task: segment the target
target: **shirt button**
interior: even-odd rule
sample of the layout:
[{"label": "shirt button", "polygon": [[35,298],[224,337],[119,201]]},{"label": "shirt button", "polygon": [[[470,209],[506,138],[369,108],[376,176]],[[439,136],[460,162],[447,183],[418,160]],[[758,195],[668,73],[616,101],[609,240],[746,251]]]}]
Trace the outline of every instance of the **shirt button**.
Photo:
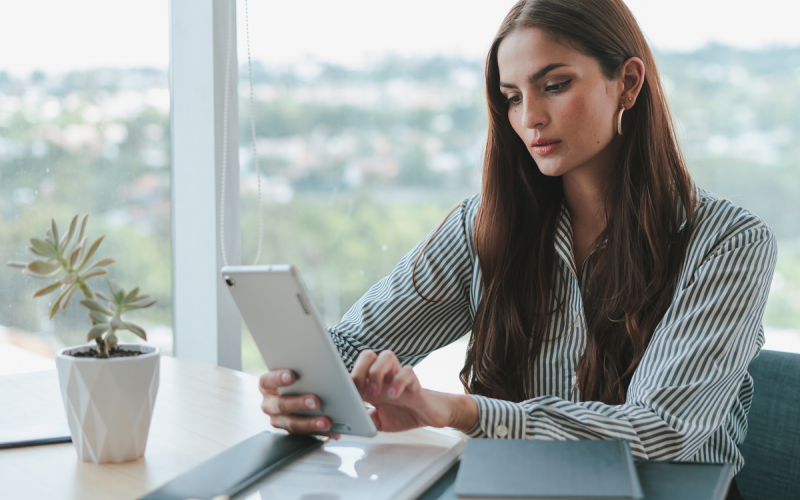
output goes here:
[{"label": "shirt button", "polygon": [[505,425],[501,424],[495,427],[495,435],[498,437],[503,438],[507,436],[508,434],[508,429]]}]

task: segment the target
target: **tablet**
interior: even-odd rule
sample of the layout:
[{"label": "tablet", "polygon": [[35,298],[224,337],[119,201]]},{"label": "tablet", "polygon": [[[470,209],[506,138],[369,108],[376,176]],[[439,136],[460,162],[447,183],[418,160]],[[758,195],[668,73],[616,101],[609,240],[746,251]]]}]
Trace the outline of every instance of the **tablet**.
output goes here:
[{"label": "tablet", "polygon": [[332,433],[375,437],[377,431],[355,386],[300,277],[298,269],[291,265],[265,265],[261,266],[226,266],[221,269],[222,276],[269,370],[292,369],[297,377],[293,386],[278,389],[282,395],[317,394],[321,401],[321,408],[311,411],[297,412],[304,415],[326,415],[333,421]]}]

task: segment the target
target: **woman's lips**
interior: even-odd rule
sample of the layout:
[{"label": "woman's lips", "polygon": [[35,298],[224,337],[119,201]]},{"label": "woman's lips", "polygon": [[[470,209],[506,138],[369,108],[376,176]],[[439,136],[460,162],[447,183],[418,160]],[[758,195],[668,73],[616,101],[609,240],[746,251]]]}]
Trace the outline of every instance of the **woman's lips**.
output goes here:
[{"label": "woman's lips", "polygon": [[533,151],[538,155],[542,156],[550,154],[560,147],[562,141],[553,141],[545,144],[537,145],[532,146]]}]

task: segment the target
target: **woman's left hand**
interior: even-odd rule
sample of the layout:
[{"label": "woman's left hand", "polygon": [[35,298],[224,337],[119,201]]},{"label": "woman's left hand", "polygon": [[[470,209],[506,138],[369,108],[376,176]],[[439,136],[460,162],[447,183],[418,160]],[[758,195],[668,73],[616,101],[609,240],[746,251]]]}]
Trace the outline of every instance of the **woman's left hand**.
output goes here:
[{"label": "woman's left hand", "polygon": [[401,365],[396,355],[390,351],[384,351],[378,354],[371,350],[364,350],[359,355],[351,372],[351,377],[364,400],[376,407],[369,412],[378,431],[395,432],[423,426],[444,427],[455,427],[463,431],[470,430],[477,420],[477,404],[471,397],[448,394],[423,389],[411,367]]}]

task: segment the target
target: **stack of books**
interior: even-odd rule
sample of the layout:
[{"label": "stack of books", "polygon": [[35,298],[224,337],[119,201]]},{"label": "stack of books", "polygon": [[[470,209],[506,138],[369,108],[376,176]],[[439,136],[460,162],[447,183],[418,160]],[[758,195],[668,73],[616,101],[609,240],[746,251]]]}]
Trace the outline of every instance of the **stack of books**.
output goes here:
[{"label": "stack of books", "polygon": [[419,500],[541,500],[548,499],[571,500],[617,499],[622,500],[724,500],[734,471],[730,464],[709,464],[670,462],[635,462],[625,441],[576,441],[560,442],[484,439],[473,439],[468,441],[459,465],[455,466]]}]

